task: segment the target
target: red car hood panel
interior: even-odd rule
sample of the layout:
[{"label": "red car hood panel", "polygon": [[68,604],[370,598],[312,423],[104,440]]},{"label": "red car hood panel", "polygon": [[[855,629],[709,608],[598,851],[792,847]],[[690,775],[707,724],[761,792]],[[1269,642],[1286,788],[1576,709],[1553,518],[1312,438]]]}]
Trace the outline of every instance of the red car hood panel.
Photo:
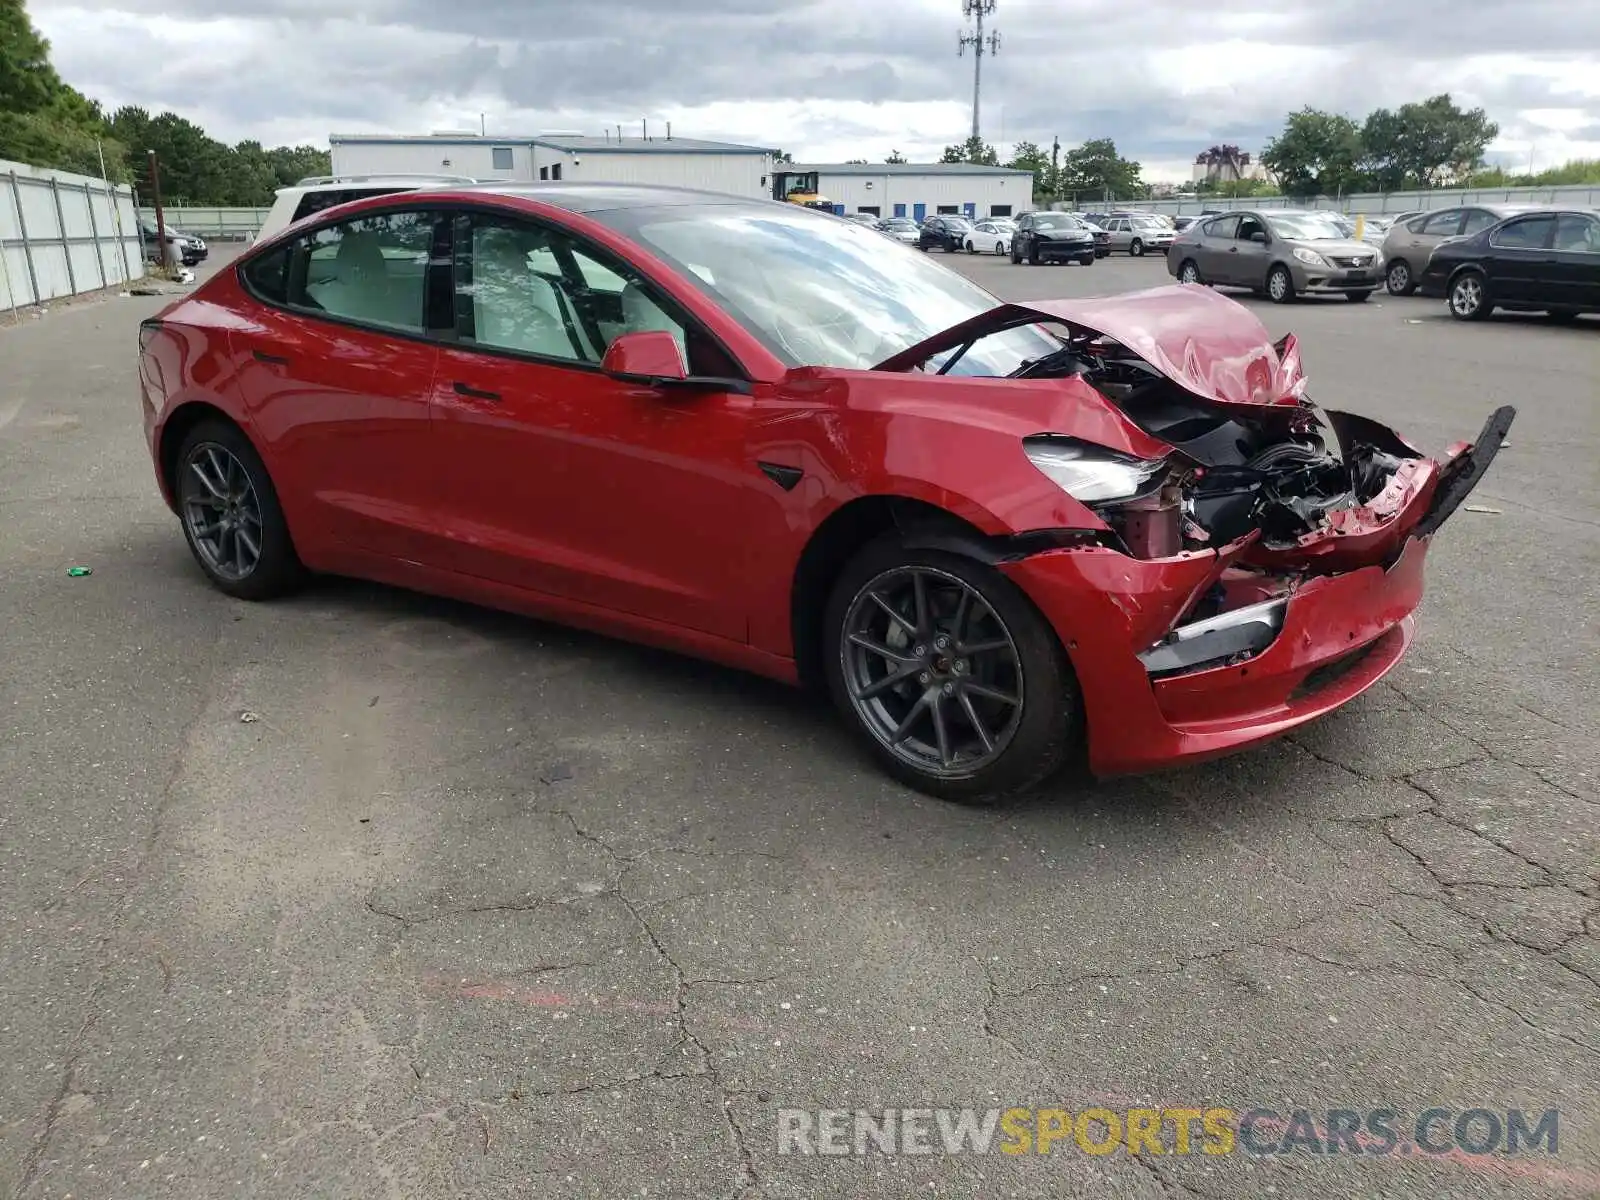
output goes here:
[{"label": "red car hood panel", "polygon": [[1034,322],[1061,322],[1114,340],[1199,397],[1224,406],[1303,405],[1306,382],[1297,347],[1291,335],[1276,347],[1265,327],[1250,309],[1206,287],[1172,285],[1114,296],[1075,300],[1052,300],[1002,304],[939,333],[877,365],[877,371],[911,370],[932,356],[989,333]]}]

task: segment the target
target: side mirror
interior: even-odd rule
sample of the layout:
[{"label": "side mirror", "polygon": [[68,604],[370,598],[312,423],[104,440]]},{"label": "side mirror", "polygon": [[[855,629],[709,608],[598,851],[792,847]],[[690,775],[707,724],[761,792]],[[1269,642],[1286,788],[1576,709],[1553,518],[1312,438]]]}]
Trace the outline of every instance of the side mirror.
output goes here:
[{"label": "side mirror", "polygon": [[677,341],[670,333],[663,331],[637,331],[620,335],[611,342],[600,365],[605,373],[620,379],[644,383],[683,381],[688,378],[687,366]]},{"label": "side mirror", "polygon": [[1267,234],[1263,231],[1254,231],[1249,236],[1249,240],[1253,242],[1265,244],[1268,240]]}]

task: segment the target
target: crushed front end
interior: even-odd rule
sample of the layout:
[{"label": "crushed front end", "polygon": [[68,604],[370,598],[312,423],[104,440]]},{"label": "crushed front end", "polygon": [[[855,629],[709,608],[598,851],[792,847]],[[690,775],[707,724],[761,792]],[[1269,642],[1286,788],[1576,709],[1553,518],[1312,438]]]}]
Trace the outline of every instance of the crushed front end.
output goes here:
[{"label": "crushed front end", "polygon": [[1059,376],[1106,399],[1171,453],[1135,459],[1060,433],[1043,433],[1026,441],[1028,459],[1083,503],[1104,528],[1092,539],[1008,563],[1002,568],[1034,599],[1062,637],[1082,687],[1089,725],[1090,766],[1098,775],[1134,772],[1217,756],[1263,740],[1336,709],[1372,685],[1398,662],[1412,639],[1429,539],[1475,486],[1499,449],[1515,414],[1509,406],[1492,413],[1475,443],[1456,444],[1441,460],[1429,457],[1382,424],[1353,414],[1319,410],[1307,400],[1292,337],[1262,348],[1267,354],[1227,386],[1201,387],[1198,371],[1239,368],[1237,357],[1207,366],[1191,353],[1185,372],[1092,329],[1068,338],[1062,354],[1025,366],[1019,377]]}]

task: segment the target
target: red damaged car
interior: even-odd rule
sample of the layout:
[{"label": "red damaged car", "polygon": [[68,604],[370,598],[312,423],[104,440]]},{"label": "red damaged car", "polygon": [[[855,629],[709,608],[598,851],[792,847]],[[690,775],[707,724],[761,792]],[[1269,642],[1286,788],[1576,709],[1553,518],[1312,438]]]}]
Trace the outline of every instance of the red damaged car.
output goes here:
[{"label": "red damaged car", "polygon": [[1003,304],[958,274],[860,227],[790,205],[662,188],[568,184],[415,191],[329,209],[261,244],[140,329],[144,422],[159,484],[205,574],[229,595],[258,600],[288,590],[311,571],[355,575],[583,626],[826,690],[884,767],[914,788],[967,801],[1026,789],[1065,767],[1112,775],[1199,760],[1268,739],[1346,703],[1391,670],[1410,643],[1430,539],[1487,470],[1515,414],[1498,409],[1477,439],[1433,460],[1384,425],[1312,405],[1293,338],[1274,343],[1251,311],[1204,288],[1179,285],[1088,301]]}]

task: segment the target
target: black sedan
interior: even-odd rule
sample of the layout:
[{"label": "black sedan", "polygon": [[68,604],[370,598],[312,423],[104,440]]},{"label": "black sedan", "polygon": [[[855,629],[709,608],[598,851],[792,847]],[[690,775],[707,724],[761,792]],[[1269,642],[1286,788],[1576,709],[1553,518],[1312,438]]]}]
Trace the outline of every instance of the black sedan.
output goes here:
[{"label": "black sedan", "polygon": [[1036,265],[1049,262],[1074,261],[1086,266],[1093,265],[1097,258],[1094,233],[1088,225],[1071,214],[1056,212],[1041,211],[1026,214],[1020,218],[1011,243],[1011,260],[1014,265],[1026,262]]},{"label": "black sedan", "polygon": [[947,252],[964,251],[966,242],[972,231],[972,223],[965,218],[955,215],[935,215],[925,219],[920,228],[918,248],[924,251],[937,247]]},{"label": "black sedan", "polygon": [[1498,309],[1545,312],[1555,319],[1570,319],[1581,313],[1600,313],[1600,212],[1591,209],[1551,209],[1519,213],[1470,236],[1448,239],[1435,247],[1417,283],[1422,295],[1447,298],[1450,313],[1459,320],[1478,320]]}]

